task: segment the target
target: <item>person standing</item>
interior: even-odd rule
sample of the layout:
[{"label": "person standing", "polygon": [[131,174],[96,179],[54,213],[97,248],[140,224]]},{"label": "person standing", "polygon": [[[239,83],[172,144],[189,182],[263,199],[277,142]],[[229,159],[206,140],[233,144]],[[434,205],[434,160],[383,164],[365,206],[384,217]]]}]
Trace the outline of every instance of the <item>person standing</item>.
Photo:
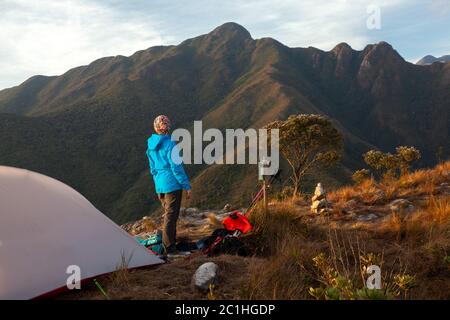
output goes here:
[{"label": "person standing", "polygon": [[170,139],[171,123],[168,117],[164,115],[160,115],[154,119],[154,126],[155,134],[151,135],[147,142],[147,156],[149,161],[150,171],[154,181],[156,192],[163,208],[163,228],[162,232],[163,238],[163,244],[167,254],[173,254],[177,252],[176,245],[176,226],[179,215],[183,191],[186,190],[188,200],[191,195],[191,188],[189,179],[185,171],[177,150],[173,151],[176,146],[175,142]]}]

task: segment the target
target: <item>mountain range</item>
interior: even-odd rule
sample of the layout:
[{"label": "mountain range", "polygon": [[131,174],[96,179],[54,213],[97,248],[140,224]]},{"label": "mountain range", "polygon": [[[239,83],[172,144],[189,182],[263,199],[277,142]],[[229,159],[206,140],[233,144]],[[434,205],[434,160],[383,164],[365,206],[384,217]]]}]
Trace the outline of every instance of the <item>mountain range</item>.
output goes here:
[{"label": "mountain range", "polygon": [[438,58],[429,54],[421,59],[415,64],[420,65],[429,65],[436,62],[445,63],[450,62],[450,55],[445,55]]},{"label": "mountain range", "polygon": [[[331,170],[318,172],[308,178],[312,184],[320,179],[338,184],[347,182],[352,171],[363,166],[361,154],[374,147],[389,152],[399,145],[414,145],[422,151],[421,165],[435,164],[437,150],[441,149],[445,157],[449,155],[450,63],[415,65],[406,61],[386,42],[368,45],[359,52],[342,42],[328,52],[313,48],[290,48],[271,38],[253,39],[246,29],[235,23],[227,23],[206,34],[187,40],[175,46],[158,46],[137,52],[129,57],[120,56],[101,58],[86,66],[74,68],[59,76],[34,76],[18,86],[0,91],[0,164],[25,168],[44,173],[65,182],[78,190],[115,221],[124,222],[151,213],[158,207],[149,173],[146,155],[146,139],[151,133],[154,116],[167,114],[177,127],[192,128],[193,120],[202,120],[204,127],[227,128],[258,128],[273,120],[287,118],[290,114],[321,113],[331,118],[344,136],[345,148],[342,163]],[[190,165],[187,169],[193,180],[194,192],[190,205],[217,207],[229,202],[239,206],[248,202],[257,182],[257,169],[251,165],[223,166]]]}]

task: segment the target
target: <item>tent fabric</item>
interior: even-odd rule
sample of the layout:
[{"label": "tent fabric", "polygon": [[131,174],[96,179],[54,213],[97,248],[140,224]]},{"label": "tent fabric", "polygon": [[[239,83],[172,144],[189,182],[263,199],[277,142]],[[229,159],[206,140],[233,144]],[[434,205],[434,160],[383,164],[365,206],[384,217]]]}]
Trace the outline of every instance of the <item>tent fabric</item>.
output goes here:
[{"label": "tent fabric", "polygon": [[128,268],[135,268],[162,263],[161,260],[135,241],[132,237],[93,206],[90,202],[75,190],[61,182],[41,174],[21,169],[0,166],[0,299],[32,299],[65,286],[71,274],[67,272],[69,266],[79,266],[81,273],[81,280],[115,271],[125,259]]}]

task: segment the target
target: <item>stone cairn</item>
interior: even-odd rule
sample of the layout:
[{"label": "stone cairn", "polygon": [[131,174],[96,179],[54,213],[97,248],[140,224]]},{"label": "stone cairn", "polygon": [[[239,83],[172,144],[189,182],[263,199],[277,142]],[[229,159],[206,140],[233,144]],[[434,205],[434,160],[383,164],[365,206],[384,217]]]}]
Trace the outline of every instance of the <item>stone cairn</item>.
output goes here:
[{"label": "stone cairn", "polygon": [[326,197],[326,193],[323,188],[321,183],[318,183],[315,189],[314,195],[313,195],[312,199],[311,212],[315,214],[328,214],[330,211],[330,204],[327,200]]}]

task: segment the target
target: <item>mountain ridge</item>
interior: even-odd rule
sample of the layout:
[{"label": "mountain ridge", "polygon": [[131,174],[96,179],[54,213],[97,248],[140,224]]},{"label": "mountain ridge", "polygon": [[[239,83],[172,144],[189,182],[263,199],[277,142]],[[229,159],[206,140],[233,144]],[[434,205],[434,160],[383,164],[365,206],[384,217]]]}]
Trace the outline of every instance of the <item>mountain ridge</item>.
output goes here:
[{"label": "mountain ridge", "polygon": [[[0,131],[2,138],[0,149],[0,164],[23,166],[59,179],[73,186],[116,221],[122,222],[144,215],[158,207],[152,196],[152,187],[145,156],[145,140],[151,132],[152,119],[158,114],[167,113],[177,127],[191,128],[193,120],[203,120],[204,127],[231,128],[261,127],[270,121],[298,113],[320,113],[329,116],[347,139],[343,164],[322,176],[338,183],[347,181],[350,171],[361,167],[361,153],[371,148],[390,150],[401,144],[414,145],[423,151],[423,164],[433,162],[436,149],[443,145],[447,155],[449,151],[444,138],[449,136],[448,113],[450,85],[450,68],[444,64],[418,66],[405,61],[392,46],[385,42],[369,45],[359,52],[343,42],[328,52],[313,48],[290,48],[271,38],[253,39],[246,29],[236,23],[227,23],[206,34],[186,40],[175,46],[158,46],[138,51],[129,57],[117,56],[98,59],[86,66],[74,68],[58,77],[33,77],[17,87],[0,91]],[[244,203],[253,191],[252,185],[256,178],[256,170],[250,166],[227,168],[220,166],[187,166],[194,183],[194,205],[222,205],[227,202]],[[245,181],[242,186],[235,188],[231,177]]]},{"label": "mountain ridge", "polygon": [[436,57],[432,55],[427,55],[415,63],[418,65],[428,65],[432,64],[436,62],[442,63],[446,63],[450,62],[450,55],[444,55],[440,57]]}]

